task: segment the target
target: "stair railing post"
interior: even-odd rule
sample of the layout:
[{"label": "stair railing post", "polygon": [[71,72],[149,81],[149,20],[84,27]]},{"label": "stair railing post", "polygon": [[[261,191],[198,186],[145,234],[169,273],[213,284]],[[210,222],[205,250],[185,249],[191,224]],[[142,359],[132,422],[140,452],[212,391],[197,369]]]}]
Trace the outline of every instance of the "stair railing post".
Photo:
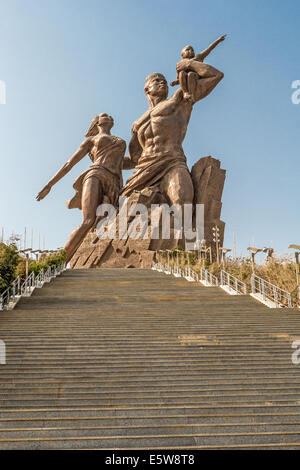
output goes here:
[{"label": "stair railing post", "polygon": [[254,274],[252,274],[251,277],[251,286],[252,294],[255,294],[255,283]]},{"label": "stair railing post", "polygon": [[292,308],[292,300],[290,292],[288,295],[288,308]]},{"label": "stair railing post", "polygon": [[13,282],[12,291],[12,295],[13,303],[15,303],[16,290],[15,281]]},{"label": "stair railing post", "polygon": [[261,282],[262,294],[264,302],[266,298],[265,291],[265,284],[263,280]]}]

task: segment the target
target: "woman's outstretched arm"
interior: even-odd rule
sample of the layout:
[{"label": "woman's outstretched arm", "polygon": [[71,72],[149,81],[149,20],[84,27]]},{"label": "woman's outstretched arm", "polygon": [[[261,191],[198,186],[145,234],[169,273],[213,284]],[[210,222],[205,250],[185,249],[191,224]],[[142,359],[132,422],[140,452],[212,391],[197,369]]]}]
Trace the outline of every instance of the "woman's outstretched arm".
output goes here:
[{"label": "woman's outstretched arm", "polygon": [[[189,69],[198,74],[199,78],[196,83],[196,88],[193,94],[193,101],[196,102],[208,96],[211,92],[223,78],[224,74],[210,65],[190,59],[185,59],[177,64],[177,71],[179,72],[184,70]],[[192,92],[189,90],[190,94]]]},{"label": "woman's outstretched arm", "polygon": [[74,166],[76,164],[90,151],[93,145],[90,139],[88,138],[81,144],[79,148],[70,158],[59,170],[55,175],[41,191],[37,194],[36,200],[39,201],[46,197],[50,191],[52,187],[70,171]]}]

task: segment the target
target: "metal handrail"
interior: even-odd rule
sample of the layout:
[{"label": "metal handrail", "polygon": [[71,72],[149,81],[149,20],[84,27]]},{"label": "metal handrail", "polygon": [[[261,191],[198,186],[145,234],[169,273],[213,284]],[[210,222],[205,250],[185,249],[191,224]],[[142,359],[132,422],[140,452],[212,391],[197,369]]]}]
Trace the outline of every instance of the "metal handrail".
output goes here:
[{"label": "metal handrail", "polygon": [[202,281],[206,281],[207,285],[218,286],[219,282],[218,278],[208,271],[201,268],[200,275],[192,269],[190,265],[187,265],[182,268],[176,264],[173,266],[169,265],[168,263],[164,264],[152,262],[152,269],[159,272],[163,272],[166,274],[172,274],[177,277],[182,277],[197,282]]},{"label": "metal handrail", "polygon": [[254,274],[252,274],[251,279],[251,284],[252,294],[260,294],[263,300],[265,301],[269,300],[275,304],[277,308],[284,307],[288,308],[292,308],[292,302],[291,293],[274,285],[267,281],[261,278]]},{"label": "metal handrail", "polygon": [[21,277],[19,276],[13,281],[11,289],[12,293],[12,299],[13,305],[16,301],[16,297],[20,296],[21,294]]},{"label": "metal handrail", "polygon": [[34,272],[30,272],[32,273],[28,276],[27,277],[21,286],[21,295],[26,296],[30,296],[32,291],[31,289],[34,287],[35,275],[35,273]]},{"label": "metal handrail", "polygon": [[172,273],[172,267],[169,265],[171,264],[165,263],[164,268],[164,273],[168,275],[171,275]]},{"label": "metal handrail", "polygon": [[173,275],[176,276],[181,276],[181,270],[178,264],[174,264],[173,269]]},{"label": "metal handrail", "polygon": [[43,282],[50,282],[52,277],[52,270],[51,266],[49,266],[45,273],[44,277],[45,281]]},{"label": "metal handrail", "polygon": [[247,288],[246,284],[231,274],[223,270],[221,270],[220,277],[220,284],[221,286],[225,286],[234,291],[238,294],[241,295],[246,295],[247,293]]},{"label": "metal handrail", "polygon": [[[300,309],[300,285],[299,283],[290,293],[292,298],[292,302],[294,302],[294,306],[299,307]],[[295,297],[295,302],[294,300]]]},{"label": "metal handrail", "polygon": [[197,272],[195,271],[189,266],[189,277],[191,280],[192,278],[194,282],[199,282],[199,276]]},{"label": "metal handrail", "polygon": [[49,267],[45,273],[43,268],[36,276],[34,272],[32,272],[27,277],[22,285],[20,275],[13,281],[12,285],[3,292],[0,297],[0,311],[2,311],[6,308],[8,310],[13,309],[17,301],[17,297],[24,296],[30,296],[33,291],[35,287],[39,288],[43,286],[44,282],[50,282],[52,278],[57,276],[67,269],[65,263],[53,268]]},{"label": "metal handrail", "polygon": [[8,309],[9,311],[10,293],[10,288],[8,288],[1,294],[0,301],[0,310],[3,311],[6,306],[7,311]]},{"label": "metal handrail", "polygon": [[37,288],[38,288],[42,287],[45,281],[44,280],[44,267],[38,274],[35,279],[35,283]]},{"label": "metal handrail", "polygon": [[218,287],[219,286],[219,282],[218,278],[211,273],[209,271],[202,268],[200,271],[200,280],[203,281],[212,286]]}]

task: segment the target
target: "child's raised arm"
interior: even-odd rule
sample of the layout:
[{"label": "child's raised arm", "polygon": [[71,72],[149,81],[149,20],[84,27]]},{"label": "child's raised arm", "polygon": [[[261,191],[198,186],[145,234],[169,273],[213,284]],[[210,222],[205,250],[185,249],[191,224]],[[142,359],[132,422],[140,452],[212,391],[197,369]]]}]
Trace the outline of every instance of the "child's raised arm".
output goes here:
[{"label": "child's raised arm", "polygon": [[225,40],[226,36],[227,35],[224,35],[220,37],[215,41],[206,49],[200,53],[195,56],[195,59],[198,60],[203,61],[217,45],[221,42]]}]

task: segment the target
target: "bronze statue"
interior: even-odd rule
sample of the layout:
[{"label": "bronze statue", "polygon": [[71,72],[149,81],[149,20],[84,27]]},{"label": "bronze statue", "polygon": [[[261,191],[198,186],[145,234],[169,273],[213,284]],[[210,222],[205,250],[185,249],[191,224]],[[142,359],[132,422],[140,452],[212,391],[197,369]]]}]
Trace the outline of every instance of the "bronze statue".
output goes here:
[{"label": "bronze statue", "polygon": [[132,163],[128,157],[124,157],[126,146],[126,142],[122,139],[118,137],[112,136],[110,131],[114,124],[113,118],[106,113],[102,113],[94,118],[86,134],[86,138],[79,148],[40,192],[36,198],[39,202],[48,194],[53,186],[62,178],[88,153],[93,163],[90,167],[81,174],[75,181],[73,186],[76,192],[75,196],[66,204],[69,209],[74,208],[82,209],[83,213],[83,223],[72,232],[65,246],[67,254],[67,261],[69,261],[83,240],[88,231],[92,228],[96,220],[96,211],[99,204],[104,203],[109,203],[116,206],[118,202],[119,194],[122,184],[122,169],[127,169],[132,168]]},{"label": "bronze statue", "polygon": [[[191,99],[196,89],[196,82],[199,78],[198,74],[188,68],[177,73],[177,80],[170,82],[170,85],[173,86],[180,84],[182,89],[184,93],[184,98]],[[196,55],[192,46],[186,46],[182,49],[181,54],[182,60],[186,59],[195,60],[199,62],[203,62],[204,60],[217,45],[221,42],[225,40],[226,36],[227,35],[223,35],[215,41],[206,49],[200,53]]]},{"label": "bronze statue", "polygon": [[192,204],[194,193],[193,184],[182,147],[182,143],[184,139],[194,103],[208,96],[216,86],[223,78],[223,73],[211,66],[192,58],[180,60],[176,67],[178,73],[187,70],[192,71],[198,80],[193,80],[193,87],[187,79],[186,89],[181,88],[175,91],[172,97],[168,99],[168,86],[165,77],[159,73],[153,73],[147,77],[144,90],[150,106],[149,110],[132,125],[132,137],[129,147],[130,157],[136,169],[132,176],[128,180],[122,191],[122,196],[128,196],[135,190],[141,190],[146,187],[158,186],[161,192],[166,195],[170,204]]}]

